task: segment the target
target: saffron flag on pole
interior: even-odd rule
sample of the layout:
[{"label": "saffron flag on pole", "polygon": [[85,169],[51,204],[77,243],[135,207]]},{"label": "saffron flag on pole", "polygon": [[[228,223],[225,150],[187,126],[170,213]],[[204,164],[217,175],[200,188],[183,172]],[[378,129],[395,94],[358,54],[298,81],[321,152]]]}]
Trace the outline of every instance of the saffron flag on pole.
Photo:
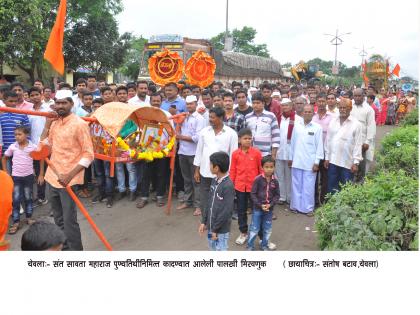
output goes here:
[{"label": "saffron flag on pole", "polygon": [[44,55],[44,59],[50,62],[50,63],[55,70],[62,75],[64,74],[64,64],[63,47],[64,33],[64,29],[66,14],[66,0],[60,0],[60,4],[58,9],[57,14],[56,20],[51,32],[46,48]]},{"label": "saffron flag on pole", "polygon": [[365,86],[367,87],[369,83],[369,80],[366,74],[367,72],[367,65],[366,60],[362,65],[363,81],[365,82]]},{"label": "saffron flag on pole", "polygon": [[394,68],[392,72],[392,74],[398,77],[399,77],[400,67],[398,63]]}]

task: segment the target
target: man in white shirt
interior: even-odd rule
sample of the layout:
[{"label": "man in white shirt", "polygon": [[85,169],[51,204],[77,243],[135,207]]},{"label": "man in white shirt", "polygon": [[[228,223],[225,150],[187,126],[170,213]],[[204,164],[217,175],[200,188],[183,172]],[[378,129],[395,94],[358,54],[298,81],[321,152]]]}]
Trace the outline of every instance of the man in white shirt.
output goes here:
[{"label": "man in white shirt", "polygon": [[[136,164],[137,165],[138,183],[141,182],[140,189],[140,199],[136,206],[138,208],[143,208],[149,203],[150,184],[151,182],[156,191],[156,206],[163,207],[165,204],[164,198],[169,177],[169,158],[165,157],[160,159],[155,159],[151,162],[138,161]],[[163,112],[169,119],[172,115],[161,108],[162,101],[162,97],[160,93],[152,93],[150,96],[150,100],[151,106],[157,108]],[[171,139],[166,138],[165,133],[162,136],[161,141],[168,141]],[[173,121],[171,118],[169,122],[174,129]]]},{"label": "man in white shirt", "polygon": [[327,98],[327,107],[328,112],[337,116],[339,115],[338,109],[337,106],[337,100],[335,96],[336,95],[332,93],[328,93]]},{"label": "man in white shirt", "polygon": [[[40,138],[45,127],[46,119],[44,116],[29,115],[28,117],[31,125],[31,140],[33,144],[37,146],[40,142]],[[32,87],[28,92],[30,99],[31,103],[33,103],[33,110],[41,112],[48,112],[52,110],[42,102],[42,94],[40,89],[36,87]],[[34,203],[34,207],[44,205],[48,202],[46,198],[45,189],[46,187],[45,182],[37,180],[37,198]],[[39,160],[35,160],[33,161],[36,178],[38,178],[40,174],[41,169],[41,165]]]},{"label": "man in white shirt", "polygon": [[211,126],[206,127],[202,129],[199,135],[195,157],[193,163],[196,166],[194,176],[195,181],[200,183],[200,202],[202,213],[205,213],[208,205],[208,198],[212,179],[214,176],[210,170],[210,155],[216,152],[221,151],[225,152],[231,157],[233,152],[238,148],[238,137],[236,132],[232,128],[225,126],[223,121],[225,114],[224,108],[214,107],[209,110],[209,118]]},{"label": "man in white shirt", "polygon": [[297,116],[302,117],[303,109],[304,105],[308,104],[307,99],[301,96],[297,96],[293,101],[293,105],[295,112]]},{"label": "man in white shirt", "polygon": [[296,124],[292,135],[289,161],[292,165],[291,173],[292,179],[291,198],[290,209],[305,214],[309,216],[313,216],[315,201],[315,183],[320,161],[324,158],[324,153],[322,136],[323,132],[320,125],[312,121],[313,113],[313,107],[309,104],[304,106],[303,113],[304,124]]},{"label": "man in white shirt", "polygon": [[279,126],[280,132],[280,142],[276,157],[275,174],[279,182],[280,194],[279,204],[290,203],[291,195],[291,171],[289,163],[290,144],[295,125],[298,124],[303,124],[303,120],[301,116],[296,115],[293,109],[293,105],[291,99],[286,98],[281,101],[282,112]]},{"label": "man in white shirt", "polygon": [[83,106],[83,95],[87,90],[87,84],[85,79],[81,78],[79,78],[76,82],[76,88],[77,94],[72,96],[73,102],[74,104],[72,108],[72,112],[75,113]]},{"label": "man in white shirt", "polygon": [[365,176],[369,169],[370,164],[373,160],[374,154],[374,147],[376,132],[375,113],[371,106],[364,101],[364,93],[362,89],[358,88],[353,92],[353,96],[354,100],[353,107],[351,112],[351,116],[358,120],[362,126],[362,153],[363,159],[360,164],[358,171],[356,175],[356,182],[363,182]]},{"label": "man in white shirt", "polygon": [[44,106],[50,109],[48,110],[53,110],[52,106],[53,106],[55,102],[54,101],[51,97],[51,95],[52,91],[50,87],[44,87],[43,92],[43,97],[44,97],[43,101],[43,105],[46,105]]},{"label": "man in white shirt", "polygon": [[339,112],[339,117],[334,118],[329,124],[325,146],[325,157],[324,166],[328,171],[328,193],[334,193],[340,190],[340,184],[344,184],[349,181],[353,181],[354,175],[358,170],[359,165],[362,159],[362,146],[363,142],[362,133],[362,127],[359,121],[350,115],[352,108],[352,102],[348,99],[342,98],[338,106]]},{"label": "man in white shirt", "polygon": [[195,168],[193,164],[200,132],[206,125],[203,117],[196,111],[197,105],[197,99],[195,95],[190,95],[186,97],[186,107],[189,114],[182,124],[180,132],[178,133],[176,137],[179,142],[179,152],[178,150],[180,168],[184,181],[184,198],[180,205],[177,207],[177,211],[191,207],[195,208],[193,215],[197,216],[201,215],[200,203],[199,186],[198,182],[195,181],[194,176]]},{"label": "man in white shirt", "polygon": [[199,112],[203,117],[205,121],[205,127],[209,126],[210,125],[209,120],[209,111],[213,106],[213,92],[209,89],[207,89],[202,92],[201,98],[203,103],[203,107],[198,106],[197,108],[197,112]]},{"label": "man in white shirt", "polygon": [[144,106],[150,106],[150,97],[147,95],[148,91],[148,85],[147,81],[138,81],[137,84],[137,95],[129,99],[127,103],[137,105]]}]

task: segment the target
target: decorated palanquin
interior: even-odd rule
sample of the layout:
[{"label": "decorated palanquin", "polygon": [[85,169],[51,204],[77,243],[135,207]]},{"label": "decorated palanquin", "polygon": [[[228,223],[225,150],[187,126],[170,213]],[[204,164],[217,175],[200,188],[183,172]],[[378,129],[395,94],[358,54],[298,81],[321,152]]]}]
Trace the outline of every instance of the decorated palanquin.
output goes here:
[{"label": "decorated palanquin", "polygon": [[143,107],[135,105],[116,102],[112,102],[102,106],[96,110],[92,116],[95,121],[90,123],[90,130],[95,153],[95,157],[103,160],[110,161],[112,166],[116,162],[127,162],[141,160],[148,162],[158,159],[172,156],[175,140],[175,132],[170,121],[163,111],[154,107]]}]

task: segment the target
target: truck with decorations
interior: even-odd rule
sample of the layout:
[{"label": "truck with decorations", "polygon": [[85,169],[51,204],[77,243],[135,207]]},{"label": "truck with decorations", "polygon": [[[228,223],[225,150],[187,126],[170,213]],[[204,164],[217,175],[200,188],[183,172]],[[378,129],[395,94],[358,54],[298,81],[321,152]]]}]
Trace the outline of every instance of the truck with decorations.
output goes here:
[{"label": "truck with decorations", "polygon": [[243,81],[248,80],[252,86],[256,86],[264,81],[275,82],[283,78],[283,75],[280,62],[272,58],[249,55],[237,52],[229,51],[222,51],[215,49],[210,41],[205,39],[194,39],[177,35],[159,35],[151,36],[147,43],[145,44],[142,56],[140,62],[140,69],[138,79],[150,80],[149,65],[149,59],[157,53],[165,49],[178,53],[185,65],[193,54],[199,50],[203,51],[213,58],[216,64],[216,68],[214,76],[214,81],[220,81],[224,83],[235,81]]}]

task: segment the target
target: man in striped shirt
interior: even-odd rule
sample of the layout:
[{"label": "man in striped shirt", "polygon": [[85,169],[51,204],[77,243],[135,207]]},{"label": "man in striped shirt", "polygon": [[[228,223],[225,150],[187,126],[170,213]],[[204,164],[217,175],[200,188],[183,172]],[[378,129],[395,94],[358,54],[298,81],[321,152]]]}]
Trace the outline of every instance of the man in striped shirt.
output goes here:
[{"label": "man in striped shirt", "polygon": [[362,146],[363,142],[362,133],[362,125],[357,119],[350,115],[352,108],[352,103],[350,99],[342,98],[338,106],[339,112],[339,116],[333,119],[328,126],[327,136],[325,144],[325,157],[324,166],[328,171],[328,193],[333,193],[340,190],[340,184],[344,184],[349,181],[353,181],[354,175],[357,173],[359,164],[362,159]]},{"label": "man in striped shirt", "polygon": [[253,112],[245,116],[245,127],[251,129],[253,136],[253,146],[259,149],[263,156],[271,155],[273,158],[276,157],[280,141],[280,132],[276,116],[272,113],[264,110],[264,100],[263,96],[259,91],[252,96],[252,102]]},{"label": "man in striped shirt", "polygon": [[[30,125],[29,120],[27,115],[14,113],[4,113],[0,115],[0,129],[2,133],[2,140],[3,144],[2,149],[2,155],[7,150],[10,145],[16,141],[14,133],[16,127],[21,126],[27,126],[30,130]],[[7,107],[17,108],[18,100],[18,96],[15,92],[11,91],[6,91],[4,94],[4,102]],[[8,168],[11,167],[11,163],[8,163]]]}]

